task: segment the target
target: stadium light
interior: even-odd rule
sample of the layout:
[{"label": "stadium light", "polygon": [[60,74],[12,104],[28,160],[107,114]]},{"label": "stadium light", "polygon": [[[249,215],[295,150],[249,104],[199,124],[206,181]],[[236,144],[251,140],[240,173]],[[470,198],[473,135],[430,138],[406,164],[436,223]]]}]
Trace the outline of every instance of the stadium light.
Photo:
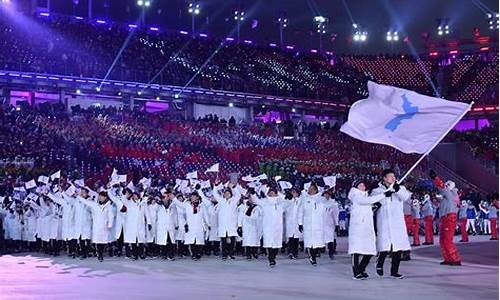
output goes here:
[{"label": "stadium light", "polygon": [[451,30],[451,28],[449,24],[449,19],[438,19],[437,33],[439,36],[448,35],[450,34]]},{"label": "stadium light", "polygon": [[488,13],[490,14],[487,14],[488,23],[490,31],[491,30],[498,30],[499,28],[499,15],[498,13],[494,14],[495,15]]},{"label": "stadium light", "polygon": [[365,42],[367,40],[368,34],[366,31],[355,31],[354,35],[353,36],[353,40],[356,42]]},{"label": "stadium light", "polygon": [[280,46],[282,47],[284,43],[283,38],[284,40],[284,29],[287,28],[288,24],[288,17],[287,19],[284,13],[282,13],[282,14],[278,19],[279,26],[280,42]]},{"label": "stadium light", "polygon": [[386,40],[389,42],[395,42],[399,41],[399,33],[396,31],[388,31],[386,35]]},{"label": "stadium light", "polygon": [[323,44],[322,39],[323,41],[323,35],[326,34],[328,25],[329,19],[323,16],[317,16],[313,18],[316,25],[317,31],[317,32],[319,35],[319,50],[321,54],[323,51]]},{"label": "stadium light", "polygon": [[138,0],[136,5],[142,8],[141,15],[141,22],[142,26],[145,26],[146,21],[145,20],[145,9],[150,7],[151,3],[151,1],[149,0]]},{"label": "stadium light", "polygon": [[188,12],[191,16],[192,34],[194,37],[195,33],[195,16],[199,15],[201,12],[201,8],[199,3],[191,2],[188,6]]},{"label": "stadium light", "polygon": [[238,43],[240,40],[240,28],[241,24],[245,19],[245,12],[243,11],[235,10],[233,15],[234,17],[234,19],[237,23],[237,35]]}]

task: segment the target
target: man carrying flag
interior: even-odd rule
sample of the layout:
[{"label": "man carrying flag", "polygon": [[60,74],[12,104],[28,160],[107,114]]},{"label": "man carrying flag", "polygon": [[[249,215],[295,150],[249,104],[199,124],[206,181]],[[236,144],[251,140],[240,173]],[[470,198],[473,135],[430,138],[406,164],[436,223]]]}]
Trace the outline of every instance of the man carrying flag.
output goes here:
[{"label": "man carrying flag", "polygon": [[[418,153],[422,155],[400,180],[396,181],[393,171],[385,170],[379,191],[375,190],[374,193],[385,189],[394,191],[394,195],[387,197],[377,215],[377,227],[378,231],[377,246],[380,253],[377,265],[377,274],[383,275],[382,269],[387,251],[393,250],[391,276],[398,278],[403,278],[398,272],[399,265],[400,251],[409,250],[409,245],[404,223],[404,219],[401,202],[408,201],[411,194],[404,189],[400,184],[411,172],[425,156],[431,152],[434,148],[470,109],[473,103],[469,104],[444,100],[439,98],[422,95],[415,92],[395,87],[377,84],[369,80],[368,84],[369,98],[355,102],[350,109],[347,122],[341,127],[341,131],[357,139],[368,142],[389,145],[405,153]],[[446,264],[460,265],[458,251],[455,252],[449,243],[449,239],[441,239],[441,246],[451,251],[443,251]],[[450,224],[454,221],[450,220]]]}]

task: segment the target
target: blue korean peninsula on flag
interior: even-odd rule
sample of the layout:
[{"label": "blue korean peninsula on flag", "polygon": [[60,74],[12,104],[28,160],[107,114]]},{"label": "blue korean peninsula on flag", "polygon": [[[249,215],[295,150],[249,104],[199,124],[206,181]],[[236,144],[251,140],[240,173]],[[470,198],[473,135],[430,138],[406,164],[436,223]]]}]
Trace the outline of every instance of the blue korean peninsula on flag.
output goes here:
[{"label": "blue korean peninsula on flag", "polygon": [[347,122],[341,127],[341,131],[357,139],[368,142],[389,145],[405,153],[425,153],[456,123],[469,108],[468,104],[419,94],[410,90],[379,84],[369,81],[368,85],[369,97],[355,102],[350,109]]}]

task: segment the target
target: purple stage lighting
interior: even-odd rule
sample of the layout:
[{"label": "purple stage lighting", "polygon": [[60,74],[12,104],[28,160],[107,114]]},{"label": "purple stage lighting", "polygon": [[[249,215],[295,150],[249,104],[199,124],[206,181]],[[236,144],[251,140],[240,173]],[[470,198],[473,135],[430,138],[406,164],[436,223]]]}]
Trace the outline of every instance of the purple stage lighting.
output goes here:
[{"label": "purple stage lighting", "polygon": [[244,40],[244,43],[248,44],[252,44],[252,41],[248,40]]},{"label": "purple stage lighting", "polygon": [[45,17],[49,17],[50,15],[51,14],[46,12],[43,12],[39,13],[39,15]]},{"label": "purple stage lighting", "polygon": [[275,47],[278,46],[274,43],[270,43],[269,46],[271,47]]},{"label": "purple stage lighting", "polygon": [[106,21],[102,20],[96,20],[97,23],[102,24],[106,24]]},{"label": "purple stage lighting", "polygon": [[203,33],[200,33],[199,36],[202,37],[208,37],[208,35]]},{"label": "purple stage lighting", "polygon": [[286,49],[292,50],[295,48],[292,46],[286,46]]},{"label": "purple stage lighting", "polygon": [[185,31],[180,31],[180,34],[186,35],[189,33]]},{"label": "purple stage lighting", "polygon": [[159,28],[157,27],[150,27],[150,30],[153,31],[159,31]]},{"label": "purple stage lighting", "polygon": [[234,38],[228,37],[224,40],[229,41],[234,41]]},{"label": "purple stage lighting", "polygon": [[128,27],[132,29],[138,28],[137,27],[137,25],[133,24],[129,24]]}]

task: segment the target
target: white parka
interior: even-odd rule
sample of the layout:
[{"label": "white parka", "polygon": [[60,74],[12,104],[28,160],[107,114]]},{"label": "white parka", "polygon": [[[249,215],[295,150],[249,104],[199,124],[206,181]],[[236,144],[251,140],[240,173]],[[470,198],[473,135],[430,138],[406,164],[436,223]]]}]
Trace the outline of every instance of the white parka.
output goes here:
[{"label": "white parka", "polygon": [[216,187],[213,193],[214,198],[217,200],[217,208],[215,211],[217,215],[218,227],[218,234],[219,238],[237,236],[238,216],[238,206],[241,195],[236,188],[232,189],[233,196],[227,199],[220,195],[219,192],[223,187],[222,185]]},{"label": "white parka", "polygon": [[36,241],[35,234],[36,236],[37,224],[37,217],[36,212],[34,209],[30,208],[23,214],[24,227],[23,228],[23,240],[30,242],[34,242]]},{"label": "white parka", "polygon": [[197,213],[195,214],[193,210],[193,207],[190,201],[181,202],[175,198],[172,203],[175,204],[178,213],[182,213],[185,217],[185,224],[179,224],[179,231],[183,230],[185,231],[184,225],[188,224],[188,232],[185,233],[184,239],[184,243],[189,245],[193,244],[200,245],[204,245],[205,241],[205,233],[209,228],[208,210],[205,206],[200,203],[197,208]]},{"label": "white parka", "polygon": [[119,239],[121,235],[124,230],[124,225],[126,216],[126,212],[121,212],[121,210],[124,205],[122,200],[121,199],[126,197],[120,192],[123,190],[119,189],[111,189],[109,190],[108,191],[108,195],[111,200],[114,204],[116,212],[115,217],[115,219],[113,223],[113,229],[114,239],[117,240]]},{"label": "white parka", "polygon": [[[74,220],[75,224],[74,239],[81,239],[90,240],[92,237],[92,219],[91,210],[80,201],[75,201],[74,205],[75,213]],[[80,200],[84,199],[80,196],[77,196],[76,199]],[[90,196],[89,199],[93,199]]]},{"label": "white parka", "polygon": [[[380,202],[382,205],[377,212],[377,251],[390,251],[392,245],[392,251],[406,251],[411,249],[406,229],[403,210],[403,203],[411,200],[411,194],[404,186],[400,186],[400,190],[392,195],[391,197],[384,197]],[[378,188],[374,189],[372,193],[373,196],[383,194],[387,188],[380,183]]]},{"label": "white parka", "polygon": [[332,207],[334,203],[333,201],[327,201],[319,192],[313,195],[310,195],[306,193],[302,196],[302,203],[298,215],[298,224],[303,225],[304,243],[304,247],[309,248],[320,248],[325,246],[325,228],[326,208]]},{"label": "white parka", "polygon": [[348,198],[352,202],[351,209],[351,214],[348,237],[348,254],[376,255],[377,251],[376,246],[376,240],[373,217],[372,204],[380,201],[384,198],[383,194],[372,196],[368,196],[368,193],[354,187],[349,191]]},{"label": "white parka", "polygon": [[278,196],[272,197],[266,197],[262,199],[256,198],[258,197],[252,194],[252,201],[256,204],[261,207],[263,216],[262,226],[263,234],[263,246],[266,248],[282,248],[283,232],[283,217],[284,211],[286,204],[286,200],[284,199],[284,195],[280,194]]},{"label": "white parka", "polygon": [[47,196],[54,202],[62,206],[62,240],[69,240],[73,239],[76,235],[75,218],[75,208],[74,204],[77,200],[66,195],[62,193],[58,193],[54,194],[52,193],[48,193]]},{"label": "white parka", "polygon": [[150,219],[150,221],[152,229],[150,230],[146,230],[146,242],[149,243],[153,243],[156,237],[157,223],[157,209],[159,205],[155,202],[149,204],[147,204],[147,208]]},{"label": "white parka", "polygon": [[91,210],[92,218],[92,242],[98,244],[107,244],[112,240],[113,234],[112,230],[113,226],[114,217],[113,210],[111,202],[108,201],[104,204],[100,204],[94,201],[89,199],[85,199],[80,197],[79,200]]},{"label": "white parka", "polygon": [[[169,236],[172,243],[175,243],[176,239],[177,232],[178,228],[178,223],[177,210],[175,206],[171,203],[167,209],[164,205],[158,205],[156,208],[157,219],[156,226],[156,244],[161,245],[166,245]],[[185,229],[181,228],[183,230]]]},{"label": "white parka", "polygon": [[262,235],[262,210],[259,206],[255,206],[252,211],[249,217],[246,213],[249,208],[247,205],[244,205],[239,214],[238,221],[238,226],[242,228],[243,233],[242,242],[242,246],[247,247],[256,247],[260,246],[260,242]]},{"label": "white parka", "polygon": [[[119,199],[127,209],[125,214],[124,233],[124,242],[133,244],[138,243],[146,243],[146,231],[148,230],[147,225],[151,225],[151,221],[149,215],[147,207],[147,203],[146,199],[139,199],[136,201],[127,199],[126,197],[120,197]],[[115,200],[118,200],[116,197]]]},{"label": "white parka", "polygon": [[330,207],[326,207],[325,216],[325,223],[324,227],[325,239],[325,243],[329,243],[334,241],[336,237],[335,227],[339,225],[338,215],[339,217],[339,205],[338,203],[335,199],[331,198],[330,199],[326,199],[327,203],[331,201],[332,202],[332,206]]},{"label": "white parka", "polygon": [[299,197],[288,200],[285,203],[285,222],[286,224],[285,229],[287,238],[296,238],[303,239],[303,234],[299,231],[298,226],[298,213],[301,203],[302,199],[299,195]]}]

